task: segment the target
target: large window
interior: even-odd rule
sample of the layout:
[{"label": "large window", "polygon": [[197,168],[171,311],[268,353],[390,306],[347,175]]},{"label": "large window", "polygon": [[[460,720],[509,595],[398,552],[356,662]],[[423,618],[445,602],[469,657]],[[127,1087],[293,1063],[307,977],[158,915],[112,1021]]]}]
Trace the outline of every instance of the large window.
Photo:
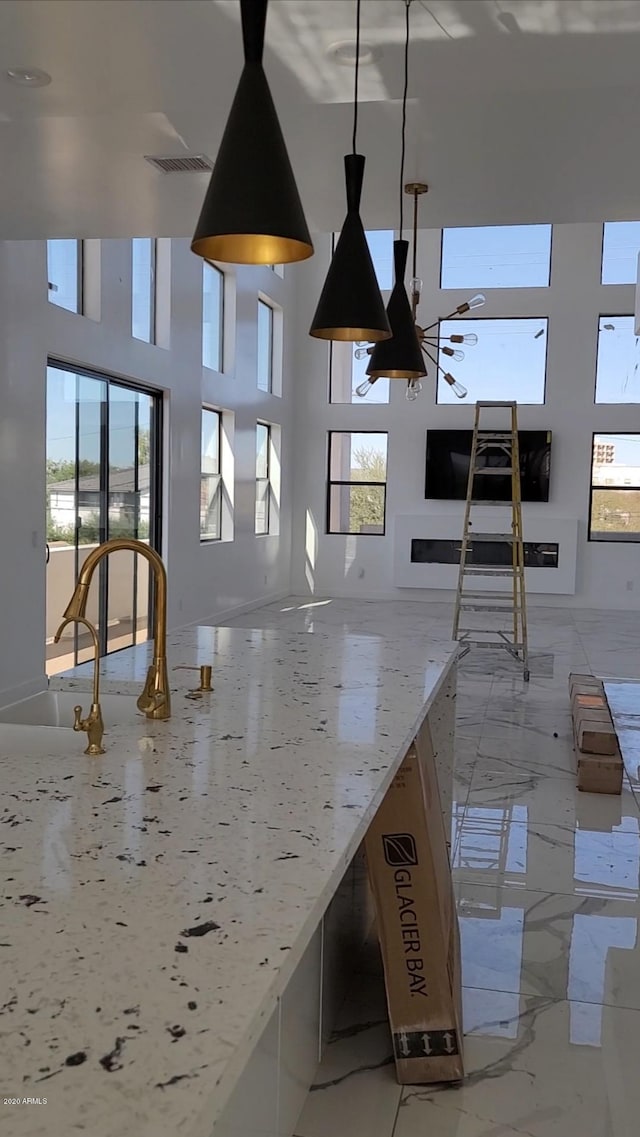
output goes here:
[{"label": "large window", "polygon": [[361,398],[355,393],[358,386],[367,379],[366,371],[370,358],[365,349],[353,343],[334,341],[331,345],[330,372],[330,403],[353,403],[362,405],[389,402],[389,378],[379,378],[368,391],[365,398]]},{"label": "large window", "polygon": [[205,263],[203,267],[203,312],[202,335],[202,358],[203,366],[219,372],[223,370],[223,331],[224,309],[224,273],[215,266]]},{"label": "large window", "polygon": [[82,241],[70,239],[47,240],[48,299],[51,302],[74,313],[82,313],[82,277],[83,273],[82,256]]},{"label": "large window", "polygon": [[[468,389],[468,402],[473,403],[478,400],[514,400],[523,404],[543,404],[545,400],[546,359],[548,322],[547,318],[507,318],[503,319],[479,319],[442,321],[440,332],[443,341],[452,335],[477,334],[477,345],[470,349],[462,361],[453,363],[446,355],[440,355],[440,362],[446,372],[452,370],[456,379]],[[461,405],[446,381],[440,375],[437,385],[437,403]]]},{"label": "large window", "polygon": [[267,424],[258,421],[256,428],[256,490],[255,531],[256,535],[264,535],[269,533],[270,521],[271,487],[270,483],[271,461],[271,427]]},{"label": "large window", "polygon": [[[91,638],[83,627],[70,625],[57,645],[53,637],[77,581],[79,570],[91,548],[111,537],[137,538],[160,551],[161,487],[161,430],[162,398],[157,392],[139,389],[103,375],[68,369],[65,365],[53,363],[47,368],[46,471],[46,521],[49,556],[46,568],[47,674],[53,674],[93,657]],[[147,561],[128,552],[117,552],[96,572],[88,603],[87,616],[98,628],[101,655],[148,639],[151,582]]]},{"label": "large window", "polygon": [[514,225],[444,229],[442,234],[441,287],[459,289],[537,287],[549,286],[552,225]]},{"label": "large window", "polygon": [[633,316],[602,316],[599,321],[595,403],[640,403],[640,338],[635,333],[635,321]]},{"label": "large window", "polygon": [[333,533],[382,535],[385,531],[387,463],[387,433],[329,432],[328,518],[327,531]]},{"label": "large window", "polygon": [[131,243],[132,247],[132,336],[148,343],[155,343],[156,290],[155,285],[156,263],[156,240],[152,238],[134,238]]},{"label": "large window", "polygon": [[220,412],[209,408],[202,408],[201,438],[200,541],[220,540],[222,536],[222,481],[221,470],[222,416]]},{"label": "large window", "polygon": [[394,272],[393,263],[393,252],[394,230],[368,230],[365,235],[372,259],[379,287],[382,291],[392,289]]},{"label": "large window", "polygon": [[258,299],[257,330],[257,385],[260,390],[271,393],[273,389],[273,360],[274,356],[273,343],[274,315],[272,307],[261,299]]},{"label": "large window", "polygon": [[601,280],[603,285],[637,283],[638,263],[638,256],[640,252],[640,221],[608,222],[604,224],[603,233],[602,267]]},{"label": "large window", "polygon": [[595,434],[593,440],[592,479],[589,539],[593,541],[640,541],[640,434]]}]

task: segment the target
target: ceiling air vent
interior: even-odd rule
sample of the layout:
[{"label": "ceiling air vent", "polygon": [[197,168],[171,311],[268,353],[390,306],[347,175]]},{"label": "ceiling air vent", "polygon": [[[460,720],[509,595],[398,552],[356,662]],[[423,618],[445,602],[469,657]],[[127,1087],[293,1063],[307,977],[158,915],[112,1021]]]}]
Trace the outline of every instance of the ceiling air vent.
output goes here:
[{"label": "ceiling air vent", "polygon": [[211,172],[213,168],[213,162],[205,155],[200,154],[196,155],[174,156],[144,156],[146,161],[162,173],[187,172]]}]

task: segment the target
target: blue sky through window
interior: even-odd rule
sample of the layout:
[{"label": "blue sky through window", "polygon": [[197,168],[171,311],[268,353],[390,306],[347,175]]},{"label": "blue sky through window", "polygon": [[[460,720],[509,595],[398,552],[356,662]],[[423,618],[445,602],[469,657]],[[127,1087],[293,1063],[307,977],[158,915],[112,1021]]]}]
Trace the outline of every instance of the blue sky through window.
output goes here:
[{"label": "blue sky through window", "polygon": [[640,403],[640,339],[634,332],[635,320],[633,316],[601,316],[599,322],[595,402],[600,403]]},{"label": "blue sky through window", "polygon": [[599,445],[614,444],[614,465],[636,466],[640,468],[640,434],[598,433],[594,437],[594,447]]},{"label": "blue sky through window", "polygon": [[443,229],[442,238],[441,288],[472,289],[529,287],[545,287],[549,286],[552,225],[531,225],[470,227]]},{"label": "blue sky through window", "polygon": [[439,364],[468,389],[468,398],[461,403],[440,375],[437,387],[437,403],[462,405],[480,400],[515,400],[524,404],[543,404],[545,399],[546,354],[548,321],[544,318],[504,318],[442,321],[441,337],[475,332],[479,338],[476,346],[464,348],[465,358],[460,363],[440,353]]},{"label": "blue sky through window", "polygon": [[602,284],[637,283],[638,255],[640,251],[640,221],[625,222],[605,222],[603,231]]},{"label": "blue sky through window", "polygon": [[394,230],[389,230],[366,231],[367,241],[374,265],[379,286],[382,291],[389,290],[393,287],[393,250]]}]

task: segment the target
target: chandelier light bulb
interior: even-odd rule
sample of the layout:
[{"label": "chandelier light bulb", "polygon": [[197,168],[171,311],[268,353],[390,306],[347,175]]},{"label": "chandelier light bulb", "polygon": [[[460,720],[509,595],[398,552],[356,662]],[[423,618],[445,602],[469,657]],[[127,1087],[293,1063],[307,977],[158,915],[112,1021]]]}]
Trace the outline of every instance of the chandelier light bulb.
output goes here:
[{"label": "chandelier light bulb", "polygon": [[464,344],[468,346],[475,346],[478,341],[478,336],[474,333],[469,333],[467,334],[455,334],[448,337],[449,341],[453,343]]},{"label": "chandelier light bulb", "polygon": [[417,295],[419,298],[423,289],[423,280],[417,277],[413,277],[410,282],[410,286],[409,287],[411,295]]},{"label": "chandelier light bulb", "polygon": [[484,294],[478,293],[468,301],[469,310],[473,310],[483,306],[486,302],[486,298]]},{"label": "chandelier light bulb", "polygon": [[357,347],[354,353],[356,359],[360,360],[365,359],[370,355],[372,350],[371,347]]},{"label": "chandelier light bulb", "polygon": [[465,357],[463,352],[458,349],[454,349],[445,345],[440,349],[444,354],[454,359],[458,362],[463,361]]},{"label": "chandelier light bulb", "polygon": [[362,398],[366,397],[372,386],[372,384],[369,379],[367,379],[357,386],[355,390],[355,394],[359,397]]},{"label": "chandelier light bulb", "polygon": [[466,397],[468,393],[467,389],[454,378],[455,377],[448,372],[444,374],[444,378],[453,391],[457,398],[462,399]]},{"label": "chandelier light bulb", "polygon": [[415,388],[412,382],[409,382],[407,386],[406,395],[407,401],[411,402],[415,401],[418,397],[419,393]]}]

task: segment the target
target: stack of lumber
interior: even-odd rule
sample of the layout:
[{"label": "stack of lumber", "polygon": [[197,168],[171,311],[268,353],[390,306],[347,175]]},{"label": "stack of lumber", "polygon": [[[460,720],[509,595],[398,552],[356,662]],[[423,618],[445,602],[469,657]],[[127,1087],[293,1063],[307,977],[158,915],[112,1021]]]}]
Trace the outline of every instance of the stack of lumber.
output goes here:
[{"label": "stack of lumber", "polygon": [[591,675],[571,673],[569,677],[569,687],[575,744],[577,755],[577,787],[583,791],[597,793],[620,794],[622,786],[623,764],[614,727],[602,682]]}]

